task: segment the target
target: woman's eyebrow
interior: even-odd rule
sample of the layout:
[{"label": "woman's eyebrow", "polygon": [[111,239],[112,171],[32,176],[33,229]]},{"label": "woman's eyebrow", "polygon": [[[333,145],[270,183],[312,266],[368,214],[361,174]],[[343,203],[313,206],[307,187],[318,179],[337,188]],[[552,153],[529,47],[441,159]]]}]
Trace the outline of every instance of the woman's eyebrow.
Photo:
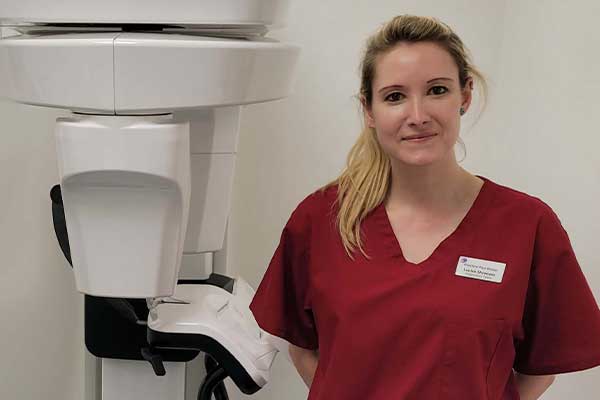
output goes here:
[{"label": "woman's eyebrow", "polygon": [[[405,86],[401,85],[390,85],[379,89],[378,93],[386,89],[394,87],[401,88],[405,88]],[[443,80],[452,81],[452,79],[451,78],[443,77],[438,77],[440,78],[435,78],[428,81],[426,82],[429,83],[439,80]]]}]

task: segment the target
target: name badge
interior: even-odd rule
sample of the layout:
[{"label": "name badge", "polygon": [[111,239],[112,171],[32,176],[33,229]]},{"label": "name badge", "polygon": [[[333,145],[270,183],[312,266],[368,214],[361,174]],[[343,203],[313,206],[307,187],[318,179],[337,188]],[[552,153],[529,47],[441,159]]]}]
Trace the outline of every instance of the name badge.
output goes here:
[{"label": "name badge", "polygon": [[470,278],[500,283],[502,279],[506,265],[505,263],[496,262],[492,261],[463,256],[460,256],[458,262],[455,275]]}]

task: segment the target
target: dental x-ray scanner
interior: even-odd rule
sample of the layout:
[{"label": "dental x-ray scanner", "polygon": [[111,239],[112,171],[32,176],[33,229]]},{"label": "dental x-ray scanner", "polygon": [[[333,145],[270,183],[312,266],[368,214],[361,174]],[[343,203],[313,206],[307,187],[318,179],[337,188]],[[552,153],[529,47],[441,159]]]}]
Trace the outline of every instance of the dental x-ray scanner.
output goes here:
[{"label": "dental x-ray scanner", "polygon": [[[219,257],[224,252],[226,227],[230,210],[234,167],[237,148],[241,106],[288,97],[300,49],[264,37],[270,27],[280,23],[287,6],[283,0],[178,0],[171,2],[152,0],[66,0],[49,4],[39,0],[0,0],[0,97],[21,103],[67,110],[71,114],[57,119],[55,130],[60,183],[51,189],[54,225],[61,249],[73,268],[77,289],[85,295],[85,346],[102,360],[102,400],[183,400],[185,395],[185,363],[203,352],[208,375],[201,384],[197,399],[228,398],[222,380],[229,376],[244,394],[253,394],[268,382],[270,369],[278,350],[288,358],[286,343],[260,329],[248,307],[255,291],[242,279],[217,274]],[[180,266],[196,271],[195,279],[179,280]]]}]

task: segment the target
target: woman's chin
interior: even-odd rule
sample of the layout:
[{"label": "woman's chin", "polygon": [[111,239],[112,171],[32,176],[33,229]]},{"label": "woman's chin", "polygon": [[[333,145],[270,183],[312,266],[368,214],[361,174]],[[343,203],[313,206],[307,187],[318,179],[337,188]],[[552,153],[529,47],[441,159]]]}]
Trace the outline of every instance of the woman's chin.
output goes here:
[{"label": "woman's chin", "polygon": [[398,163],[402,165],[411,166],[425,166],[434,164],[441,161],[441,159],[438,155],[434,154],[422,154],[404,155],[395,157]]}]

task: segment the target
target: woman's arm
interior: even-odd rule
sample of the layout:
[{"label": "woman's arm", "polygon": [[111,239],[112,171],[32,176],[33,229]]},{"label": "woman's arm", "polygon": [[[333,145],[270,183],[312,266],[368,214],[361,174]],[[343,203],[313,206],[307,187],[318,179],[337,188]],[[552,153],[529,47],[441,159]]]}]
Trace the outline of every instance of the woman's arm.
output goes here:
[{"label": "woman's arm", "polygon": [[307,386],[310,388],[318,363],[318,350],[309,350],[294,345],[290,343],[289,346],[289,352],[294,365]]},{"label": "woman's arm", "polygon": [[555,375],[540,375],[536,376],[532,375],[527,375],[515,372],[516,383],[519,394],[521,400],[538,400],[540,397],[555,380]]}]

